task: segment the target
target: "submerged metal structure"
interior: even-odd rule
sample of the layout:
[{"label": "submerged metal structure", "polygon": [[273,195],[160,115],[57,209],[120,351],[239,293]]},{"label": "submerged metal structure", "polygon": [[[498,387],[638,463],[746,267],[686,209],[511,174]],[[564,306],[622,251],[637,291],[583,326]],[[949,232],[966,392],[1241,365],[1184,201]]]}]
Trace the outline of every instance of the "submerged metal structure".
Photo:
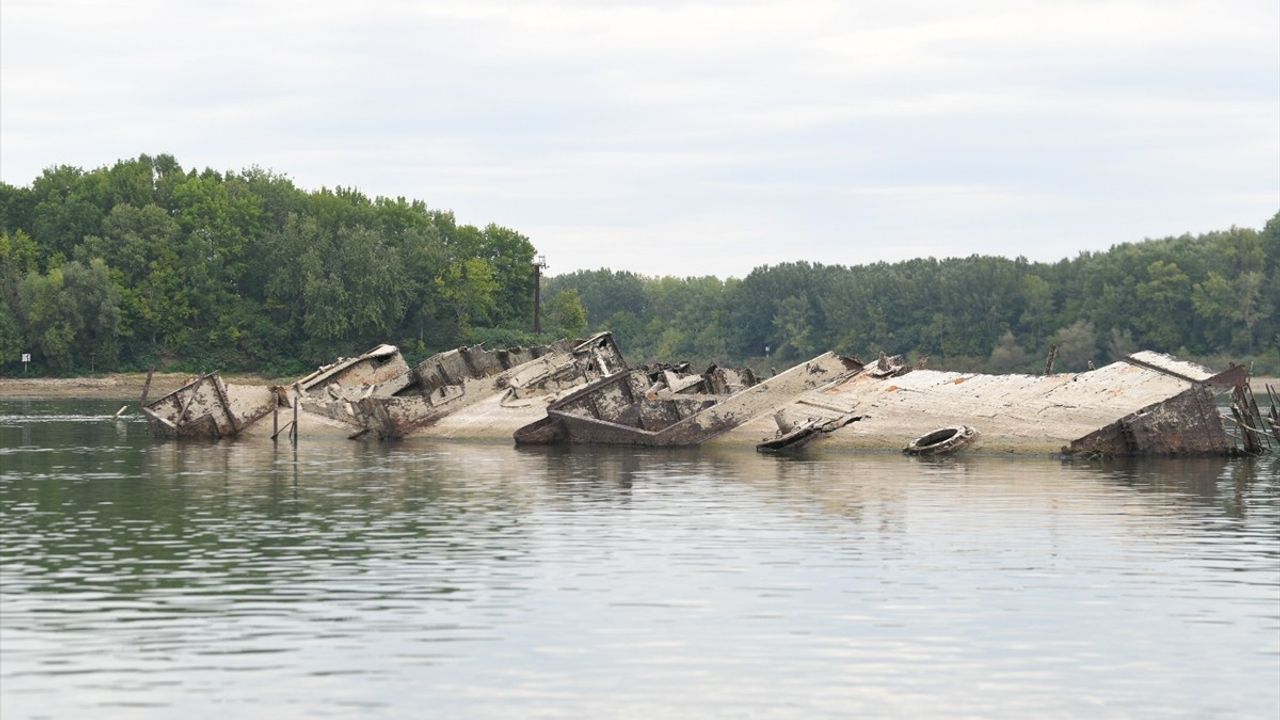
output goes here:
[{"label": "submerged metal structure", "polygon": [[684,363],[631,368],[608,332],[583,339],[496,350],[466,346],[437,354],[410,368],[397,348],[387,345],[326,365],[286,386],[268,387],[225,383],[216,372],[199,376],[171,394],[141,404],[154,436],[168,438],[279,437],[281,410],[291,414],[286,423],[295,439],[299,428],[340,437],[504,439],[523,445],[590,444],[654,446],[741,445],[767,452],[791,452],[817,441],[832,447],[893,450],[930,448],[940,429],[964,428],[944,450],[1057,454],[1075,457],[1122,456],[1257,455],[1280,450],[1280,397],[1268,386],[1261,407],[1252,392],[1246,367],[1233,366],[1219,373],[1156,352],[1139,352],[1106,366],[1081,373],[987,375],[912,368],[900,356],[881,356],[870,364],[829,352],[763,380],[747,369],[711,367],[699,374]]},{"label": "submerged metal structure", "polygon": [[513,436],[518,444],[586,443],[661,446],[695,446],[730,431],[759,414],[772,414],[776,406],[807,390],[832,383],[862,368],[855,360],[828,353],[758,383],[751,371],[726,371],[715,367],[700,375],[677,375],[665,370],[655,373],[643,370],[605,378],[580,389],[548,406],[546,418],[517,430]]},{"label": "submerged metal structure", "polygon": [[626,370],[627,365],[609,333],[600,333],[585,340],[561,342],[546,346],[490,351],[477,347],[464,347],[428,358],[410,372],[403,387],[388,395],[372,391],[346,403],[351,419],[359,427],[356,436],[372,432],[382,439],[402,438],[464,408],[498,396],[505,401],[518,402],[563,391]]},{"label": "submerged metal structure", "polygon": [[[278,413],[281,407],[293,415],[285,425],[308,425],[313,431],[329,427],[353,438],[371,434],[384,440],[405,437],[465,408],[491,400],[501,401],[501,407],[528,409],[534,401],[628,368],[610,333],[603,332],[582,340],[564,340],[547,345],[488,350],[478,346],[466,346],[437,354],[410,368],[397,347],[383,344],[353,358],[341,358],[285,386],[268,387],[227,384],[216,373],[204,374],[167,396],[148,402],[144,394],[142,406],[155,437],[214,438],[239,436],[270,414],[273,418],[270,435],[273,440],[280,432]],[[530,418],[517,412],[518,418],[506,431],[507,435]]]},{"label": "submerged metal structure", "polygon": [[[916,369],[890,362],[869,363],[842,381],[794,397],[779,408],[790,416],[831,420],[854,411],[862,419],[831,432],[823,441],[831,446],[861,449],[901,450],[913,438],[924,437],[942,427],[970,426],[978,432],[967,448],[972,451],[1059,454],[1069,456],[1173,456],[1262,454],[1280,449],[1280,435],[1261,432],[1267,424],[1256,404],[1246,408],[1239,398],[1252,397],[1246,368],[1237,366],[1216,374],[1196,365],[1154,352],[1139,352],[1109,365],[1082,373],[992,375]],[[751,418],[722,439],[726,442],[758,441],[775,430],[771,417]]]},{"label": "submerged metal structure", "polygon": [[[269,414],[286,399],[279,388],[225,383],[217,372],[201,375],[175,391],[148,403],[146,388],[140,404],[153,436],[164,438],[188,438],[215,439],[238,435],[253,423]],[[150,385],[149,375],[146,387]]]}]

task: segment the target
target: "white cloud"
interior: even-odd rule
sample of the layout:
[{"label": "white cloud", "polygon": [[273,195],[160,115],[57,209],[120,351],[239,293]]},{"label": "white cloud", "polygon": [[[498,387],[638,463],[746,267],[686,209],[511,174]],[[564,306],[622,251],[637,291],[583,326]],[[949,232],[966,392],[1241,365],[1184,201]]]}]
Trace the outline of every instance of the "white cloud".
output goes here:
[{"label": "white cloud", "polygon": [[183,164],[235,169],[257,163],[291,175],[303,186],[353,184],[370,193],[419,197],[472,223],[500,222],[528,233],[558,271],[605,265],[649,272],[741,274],[760,263],[791,259],[849,263],[917,255],[992,252],[1050,258],[1150,235],[1261,223],[1280,207],[1280,14],[1276,2],[847,2],[615,3],[583,2],[213,2],[5,0],[0,13],[0,179],[23,185],[52,163],[93,166],[143,152],[173,152]]}]

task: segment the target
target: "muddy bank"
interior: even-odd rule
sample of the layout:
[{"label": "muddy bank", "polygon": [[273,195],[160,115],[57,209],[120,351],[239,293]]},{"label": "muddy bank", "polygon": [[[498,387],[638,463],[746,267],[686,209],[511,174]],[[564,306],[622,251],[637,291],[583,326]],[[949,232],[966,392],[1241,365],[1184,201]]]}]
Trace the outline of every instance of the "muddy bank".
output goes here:
[{"label": "muddy bank", "polygon": [[[32,398],[37,399],[107,399],[138,402],[146,379],[146,373],[115,373],[93,377],[65,378],[38,378],[6,377],[0,378],[0,399]],[[155,373],[150,392],[151,398],[157,398],[178,389],[193,379],[195,375],[184,373]],[[271,379],[253,375],[226,376],[230,381],[252,385],[267,385],[290,382],[286,379]]]}]

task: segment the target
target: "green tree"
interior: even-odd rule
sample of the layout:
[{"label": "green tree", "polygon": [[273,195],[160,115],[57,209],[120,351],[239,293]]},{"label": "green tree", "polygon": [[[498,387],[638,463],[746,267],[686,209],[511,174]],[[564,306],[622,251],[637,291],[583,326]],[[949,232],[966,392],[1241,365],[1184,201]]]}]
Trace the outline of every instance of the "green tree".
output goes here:
[{"label": "green tree", "polygon": [[1050,283],[1037,275],[1032,274],[1025,277],[1022,283],[1023,310],[1019,319],[1019,326],[1029,333],[1034,343],[1037,344],[1047,336],[1053,326],[1054,315],[1053,289]]},{"label": "green tree", "polygon": [[1137,285],[1136,292],[1140,303],[1134,309],[1137,325],[1142,332],[1144,340],[1161,350],[1174,350],[1182,344],[1187,335],[1186,330],[1191,315],[1190,311],[1191,281],[1175,262],[1155,260],[1146,268],[1148,280]]},{"label": "green tree", "polygon": [[46,276],[33,272],[24,279],[19,288],[20,302],[29,324],[28,333],[42,359],[56,371],[66,373],[77,367],[92,369],[111,369],[116,362],[119,350],[118,340],[120,319],[119,298],[106,264],[100,259],[94,259],[88,267],[75,261],[53,269]]},{"label": "green tree", "polygon": [[808,300],[804,296],[794,295],[782,300],[774,317],[774,323],[776,342],[776,356],[782,359],[794,359],[811,356],[813,328],[810,320],[810,308]]},{"label": "green tree", "polygon": [[12,308],[8,302],[0,301],[0,366],[18,361],[23,350],[23,340],[21,330]]},{"label": "green tree", "polygon": [[500,283],[495,279],[492,266],[483,258],[473,257],[455,261],[447,266],[436,279],[437,291],[446,306],[450,308],[458,327],[464,330],[477,322],[487,322],[495,304]]},{"label": "green tree", "polygon": [[999,342],[993,349],[989,358],[989,364],[994,372],[1011,372],[1024,369],[1027,364],[1027,353],[1018,343],[1013,332],[1006,329]]},{"label": "green tree", "polygon": [[587,313],[576,290],[570,289],[558,293],[552,298],[548,308],[549,327],[552,328],[552,333],[562,337],[573,338],[582,337],[587,327]]},{"label": "green tree", "polygon": [[1080,372],[1087,370],[1089,363],[1095,360],[1097,353],[1097,341],[1095,329],[1092,322],[1081,320],[1058,330],[1050,341],[1057,346],[1055,365],[1057,371]]}]

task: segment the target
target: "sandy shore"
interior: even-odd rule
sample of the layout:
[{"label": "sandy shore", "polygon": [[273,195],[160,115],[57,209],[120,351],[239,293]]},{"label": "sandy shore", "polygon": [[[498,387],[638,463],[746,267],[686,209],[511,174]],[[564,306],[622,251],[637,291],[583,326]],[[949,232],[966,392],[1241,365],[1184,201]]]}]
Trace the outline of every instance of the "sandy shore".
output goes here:
[{"label": "sandy shore", "polygon": [[[138,401],[146,378],[146,373],[114,373],[95,377],[67,378],[42,378],[0,377],[0,399],[101,399]],[[168,394],[194,379],[196,375],[181,373],[155,373],[149,395],[154,399]],[[267,378],[255,375],[222,375],[225,381],[237,384],[262,385],[289,384],[293,378]],[[1280,392],[1280,377],[1255,377],[1250,380],[1255,392],[1265,396],[1267,383]]]},{"label": "sandy shore", "polygon": [[[43,399],[104,399],[134,401],[139,401],[146,378],[146,373],[115,373],[94,377],[66,378],[34,378],[10,377],[0,378],[0,399],[36,398]],[[196,375],[181,373],[156,373],[153,378],[150,393],[150,398],[157,398],[175,390],[194,379]],[[252,375],[222,375],[225,381],[237,384],[269,385],[287,383],[291,380],[270,379]]]}]

